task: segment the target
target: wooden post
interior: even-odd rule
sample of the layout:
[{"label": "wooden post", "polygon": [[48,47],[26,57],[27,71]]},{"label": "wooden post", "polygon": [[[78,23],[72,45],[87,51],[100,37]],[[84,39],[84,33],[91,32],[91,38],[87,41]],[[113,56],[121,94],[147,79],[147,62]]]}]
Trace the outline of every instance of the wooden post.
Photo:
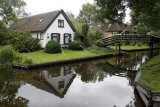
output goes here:
[{"label": "wooden post", "polygon": [[153,56],[153,39],[151,35],[150,37],[150,58],[154,57]]}]

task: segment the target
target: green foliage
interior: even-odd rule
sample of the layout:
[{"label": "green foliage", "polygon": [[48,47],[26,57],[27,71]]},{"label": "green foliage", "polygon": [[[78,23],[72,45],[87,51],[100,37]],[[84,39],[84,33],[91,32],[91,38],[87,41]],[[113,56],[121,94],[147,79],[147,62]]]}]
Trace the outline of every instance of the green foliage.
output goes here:
[{"label": "green foliage", "polygon": [[4,21],[0,21],[0,44],[1,46],[6,45],[10,37],[6,27],[5,26],[3,22]]},{"label": "green foliage", "polygon": [[89,26],[87,24],[83,24],[82,27],[82,31],[81,32],[82,36],[81,41],[82,42],[84,47],[88,47],[89,46],[89,42],[87,34],[88,34]]},{"label": "green foliage", "polygon": [[141,70],[142,74],[139,82],[148,87],[151,89],[153,90],[151,91],[158,91],[159,93],[160,89],[160,83],[159,85],[160,77],[160,72],[159,70],[160,66],[160,62],[159,58],[160,60],[160,55],[158,55],[154,57],[147,62],[143,65],[142,64],[142,68]]},{"label": "green foliage", "polygon": [[23,62],[23,64],[32,64],[33,62],[33,60],[28,58],[25,58]]},{"label": "green foliage", "polygon": [[22,8],[27,4],[23,1],[25,0],[1,0],[0,3],[0,11],[1,9],[0,14],[1,17],[5,22],[7,25],[9,21],[15,21],[17,18],[17,16],[21,15],[25,13],[26,12],[21,10],[25,8]]},{"label": "green foliage", "polygon": [[95,41],[98,41],[104,38],[104,34],[103,31],[99,30],[95,31],[94,32],[91,28],[88,33],[88,37],[91,44],[95,44]]},{"label": "green foliage", "polygon": [[45,52],[48,53],[61,53],[62,51],[61,46],[58,42],[54,41],[52,41],[52,40],[48,42],[45,48]]},{"label": "green foliage", "polygon": [[104,42],[101,40],[97,40],[95,43],[96,46],[100,47],[104,47]]},{"label": "green foliage", "polygon": [[68,49],[73,50],[83,50],[83,48],[81,44],[75,41],[75,42],[70,43],[69,47],[68,48]]},{"label": "green foliage", "polygon": [[20,55],[11,47],[13,46],[3,46],[5,47],[1,48],[0,53],[0,65],[11,65],[12,62],[21,62],[21,60],[22,60]]},{"label": "green foliage", "polygon": [[7,46],[3,47],[0,51],[0,64],[12,63],[11,62],[13,61],[14,57],[14,53],[15,53],[14,49],[10,46]]},{"label": "green foliage", "polygon": [[22,32],[12,31],[10,35],[11,35],[10,44],[19,52],[31,52],[39,50],[41,48],[39,42],[39,40],[38,39],[34,39],[32,38],[30,33],[26,32]]},{"label": "green foliage", "polygon": [[97,20],[97,17],[99,12],[96,4],[95,4],[85,3],[87,4],[83,4],[82,9],[81,11],[80,9],[80,12],[77,18],[79,22],[80,21],[82,23],[89,23]]},{"label": "green foliage", "polygon": [[99,16],[104,20],[106,20],[106,19],[110,21],[111,22],[121,22],[123,21],[125,16],[125,12],[126,2],[123,0],[96,0],[97,5],[100,7],[100,12]]},{"label": "green foliage", "polygon": [[90,44],[88,39],[88,35],[89,27],[87,24],[83,24],[81,28],[81,30],[82,31],[78,32],[79,31],[75,32],[75,40],[80,41],[83,45],[83,47],[88,47]]},{"label": "green foliage", "polygon": [[153,0],[155,1],[149,0],[96,0],[97,5],[100,7],[101,12],[100,16],[101,16],[103,20],[107,20],[106,19],[112,22],[123,22],[125,17],[126,8],[130,8],[132,12],[131,15],[132,19],[132,23],[136,25],[139,24],[141,24],[145,26],[151,31],[156,31],[160,29],[160,16],[159,12],[160,8],[160,0]]},{"label": "green foliage", "polygon": [[84,36],[87,36],[89,28],[88,24],[83,24],[82,27],[82,31],[81,31]]}]

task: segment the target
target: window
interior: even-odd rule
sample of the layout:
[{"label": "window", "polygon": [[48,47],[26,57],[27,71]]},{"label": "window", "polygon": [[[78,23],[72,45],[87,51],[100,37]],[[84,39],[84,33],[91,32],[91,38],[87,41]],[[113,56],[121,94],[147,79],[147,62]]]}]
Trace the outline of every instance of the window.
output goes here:
[{"label": "window", "polygon": [[41,33],[40,35],[40,40],[43,40],[44,38],[44,37]]},{"label": "window", "polygon": [[67,45],[71,43],[71,34],[65,33],[64,36],[64,44],[68,44]]},{"label": "window", "polygon": [[64,20],[58,19],[58,27],[62,27],[63,29],[64,25]]},{"label": "window", "polygon": [[64,75],[71,74],[71,67],[67,66],[65,66],[64,69]]},{"label": "window", "polygon": [[58,83],[58,87],[59,89],[64,88],[64,81],[59,81]]},{"label": "window", "polygon": [[53,40],[59,42],[60,42],[60,34],[58,33],[52,33],[51,36],[51,40]]}]

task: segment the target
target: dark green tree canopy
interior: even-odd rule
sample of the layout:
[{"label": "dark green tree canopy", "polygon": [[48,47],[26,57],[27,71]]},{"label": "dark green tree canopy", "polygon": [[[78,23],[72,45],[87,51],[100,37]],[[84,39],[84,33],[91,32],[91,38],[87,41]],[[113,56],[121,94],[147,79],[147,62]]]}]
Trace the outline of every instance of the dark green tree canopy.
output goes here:
[{"label": "dark green tree canopy", "polygon": [[27,4],[22,0],[0,0],[0,15],[3,19],[5,22],[6,23],[8,23],[10,21],[14,21],[18,18],[16,17],[23,14],[25,15],[25,13],[24,8],[21,7],[23,7]]},{"label": "dark green tree canopy", "polygon": [[95,4],[85,3],[87,4],[83,4],[82,9],[81,11],[80,9],[80,12],[77,18],[78,18],[78,20],[82,23],[90,23],[91,21],[95,21],[99,18],[98,17],[99,10],[96,4]]},{"label": "dark green tree canopy", "polygon": [[127,0],[96,0],[97,5],[100,7],[101,12],[101,16],[104,20],[106,19],[112,22],[122,22],[124,20],[125,14],[126,3],[124,2]]},{"label": "dark green tree canopy", "polygon": [[6,45],[7,44],[10,37],[9,33],[6,27],[7,26],[5,26],[3,21],[0,21],[0,46]]},{"label": "dark green tree canopy", "polygon": [[111,21],[123,22],[124,21],[126,8],[130,8],[132,12],[132,16],[131,14],[132,19],[132,23],[135,24],[139,24],[139,23],[144,25],[151,30],[153,30],[155,31],[160,29],[160,11],[159,13],[160,7],[160,0],[95,0],[97,4],[100,7],[101,11],[101,16],[103,19],[107,19]]}]

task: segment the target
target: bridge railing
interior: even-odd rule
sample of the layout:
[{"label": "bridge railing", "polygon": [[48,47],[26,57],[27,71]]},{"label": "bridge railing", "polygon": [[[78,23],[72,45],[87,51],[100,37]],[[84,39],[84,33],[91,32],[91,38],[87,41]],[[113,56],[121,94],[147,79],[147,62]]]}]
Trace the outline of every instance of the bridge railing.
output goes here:
[{"label": "bridge railing", "polygon": [[132,34],[128,35],[114,35],[114,36],[103,39],[103,41],[105,45],[106,46],[117,42],[124,41],[134,41],[132,40],[137,41],[149,42],[150,40],[150,36],[148,35],[144,35],[134,34],[130,35]]}]

